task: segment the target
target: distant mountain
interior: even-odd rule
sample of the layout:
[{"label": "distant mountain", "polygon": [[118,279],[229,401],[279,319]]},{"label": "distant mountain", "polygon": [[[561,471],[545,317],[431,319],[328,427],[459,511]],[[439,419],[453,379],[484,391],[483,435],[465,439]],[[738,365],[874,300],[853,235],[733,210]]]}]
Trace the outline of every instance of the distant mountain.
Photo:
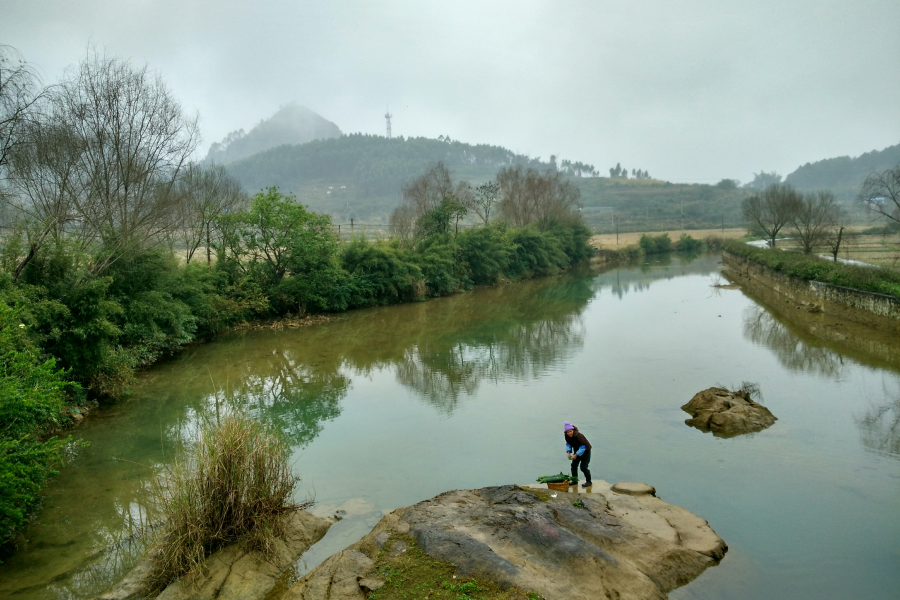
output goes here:
[{"label": "distant mountain", "polygon": [[808,163],[800,167],[785,178],[785,182],[800,190],[816,190],[823,189],[832,191],[840,200],[853,200],[859,192],[861,184],[870,173],[890,169],[900,164],[900,144],[877,151],[872,151],[855,158],[847,156],[821,160],[813,163]]},{"label": "distant mountain", "polygon": [[282,108],[268,119],[262,121],[245,134],[243,129],[231,133],[221,142],[212,144],[206,160],[223,164],[228,164],[258,153],[280,146],[303,144],[314,140],[338,138],[343,134],[337,125],[327,120],[311,110],[296,103],[292,103]]}]

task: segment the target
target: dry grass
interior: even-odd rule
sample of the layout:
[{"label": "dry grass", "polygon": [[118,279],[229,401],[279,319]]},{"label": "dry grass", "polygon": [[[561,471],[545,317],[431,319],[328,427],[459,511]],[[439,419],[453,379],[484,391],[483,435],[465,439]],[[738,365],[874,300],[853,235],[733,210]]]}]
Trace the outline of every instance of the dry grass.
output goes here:
[{"label": "dry grass", "polygon": [[724,239],[733,239],[743,237],[747,234],[746,228],[729,228],[726,229],[684,230],[676,230],[656,232],[635,232],[618,234],[618,246],[616,242],[616,234],[599,234],[592,237],[589,242],[593,247],[608,249],[624,248],[625,246],[638,244],[640,237],[646,233],[654,236],[668,233],[669,237],[674,241],[678,240],[683,232],[696,239],[702,240],[708,237],[716,237]]},{"label": "dry grass", "polygon": [[[850,232],[844,239],[838,257],[891,268],[900,268],[900,239],[897,235],[871,234],[856,234],[851,227]],[[782,248],[793,249],[799,249],[799,245],[793,239],[779,241],[778,246]],[[830,253],[827,248],[817,248],[815,253],[825,255]]]},{"label": "dry grass", "polygon": [[269,428],[243,415],[235,414],[224,417],[218,424],[204,424],[194,446],[158,480],[156,496],[165,524],[158,540],[151,550],[154,566],[151,582],[157,592],[179,577],[199,574],[206,557],[226,545],[239,542],[264,553],[270,552],[273,539],[282,533],[282,518],[286,513],[310,506],[309,502],[299,505],[292,502],[294,490],[299,479],[293,474],[288,461],[288,449]]},{"label": "dry grass", "polygon": [[300,328],[339,320],[339,318],[331,315],[310,315],[300,316],[288,315],[284,317],[276,319],[241,323],[234,328],[237,330],[256,330],[265,329],[282,330],[286,328]]}]

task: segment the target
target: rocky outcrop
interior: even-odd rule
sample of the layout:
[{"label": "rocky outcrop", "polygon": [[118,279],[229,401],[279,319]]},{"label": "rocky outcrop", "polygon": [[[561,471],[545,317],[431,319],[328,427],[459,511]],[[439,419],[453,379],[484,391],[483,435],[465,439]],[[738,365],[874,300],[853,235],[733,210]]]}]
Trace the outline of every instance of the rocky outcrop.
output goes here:
[{"label": "rocky outcrop", "polygon": [[680,407],[693,418],[685,420],[686,424],[705,432],[710,431],[716,436],[726,438],[760,431],[774,424],[777,419],[767,408],[753,401],[748,394],[740,390],[733,392],[723,388],[714,387],[699,392],[686,404]]},{"label": "rocky outcrop", "polygon": [[326,560],[287,591],[282,600],[361,600],[386,583],[376,568],[376,560],[405,551],[412,542],[431,558],[455,565],[458,574],[492,581],[502,587],[534,591],[547,598],[583,599],[618,598],[622,600],[663,599],[668,591],[688,582],[723,558],[727,547],[704,520],[682,508],[665,503],[653,495],[656,490],[643,484],[617,484],[625,493],[615,492],[615,487],[596,479],[590,493],[556,493],[515,485],[449,492],[386,515],[364,539]]},{"label": "rocky outcrop", "polygon": [[[227,546],[208,557],[204,565],[204,577],[181,579],[170,585],[157,596],[158,600],[262,600],[273,588],[279,575],[313,544],[322,538],[335,520],[320,518],[302,510],[293,513],[285,524],[285,535],[273,540],[274,551],[267,555],[254,551],[245,551],[239,543]],[[152,568],[151,559],[146,559],[110,591],[100,596],[97,600],[135,600],[146,597],[146,582]]]}]

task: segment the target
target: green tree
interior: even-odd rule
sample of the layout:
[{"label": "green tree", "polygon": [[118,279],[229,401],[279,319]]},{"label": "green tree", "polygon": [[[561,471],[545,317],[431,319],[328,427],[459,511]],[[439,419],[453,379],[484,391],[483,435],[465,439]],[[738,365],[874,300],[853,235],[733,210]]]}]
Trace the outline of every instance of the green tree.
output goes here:
[{"label": "green tree", "polygon": [[[425,213],[418,221],[418,226],[420,231],[419,238],[425,238],[435,235],[449,234],[454,229],[452,233],[458,233],[458,223],[460,219],[464,218],[467,213],[467,208],[453,196],[447,196],[441,200],[437,206]],[[455,224],[455,229],[451,228],[451,224]]]},{"label": "green tree", "polygon": [[296,309],[301,313],[306,311],[308,304],[320,310],[329,308],[328,292],[339,276],[335,259],[338,241],[329,217],[310,212],[292,196],[286,195],[274,187],[257,194],[251,201],[249,209],[225,215],[219,219],[223,233],[223,255],[231,268],[249,276],[271,295],[275,311]]}]

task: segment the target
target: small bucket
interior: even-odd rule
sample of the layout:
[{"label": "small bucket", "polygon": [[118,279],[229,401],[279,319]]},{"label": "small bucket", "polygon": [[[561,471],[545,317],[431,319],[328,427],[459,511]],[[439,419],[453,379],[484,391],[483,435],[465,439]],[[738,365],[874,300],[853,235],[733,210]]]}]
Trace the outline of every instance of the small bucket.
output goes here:
[{"label": "small bucket", "polygon": [[570,484],[566,481],[562,482],[558,482],[554,483],[548,482],[547,485],[550,490],[561,492],[568,492],[569,486]]}]

